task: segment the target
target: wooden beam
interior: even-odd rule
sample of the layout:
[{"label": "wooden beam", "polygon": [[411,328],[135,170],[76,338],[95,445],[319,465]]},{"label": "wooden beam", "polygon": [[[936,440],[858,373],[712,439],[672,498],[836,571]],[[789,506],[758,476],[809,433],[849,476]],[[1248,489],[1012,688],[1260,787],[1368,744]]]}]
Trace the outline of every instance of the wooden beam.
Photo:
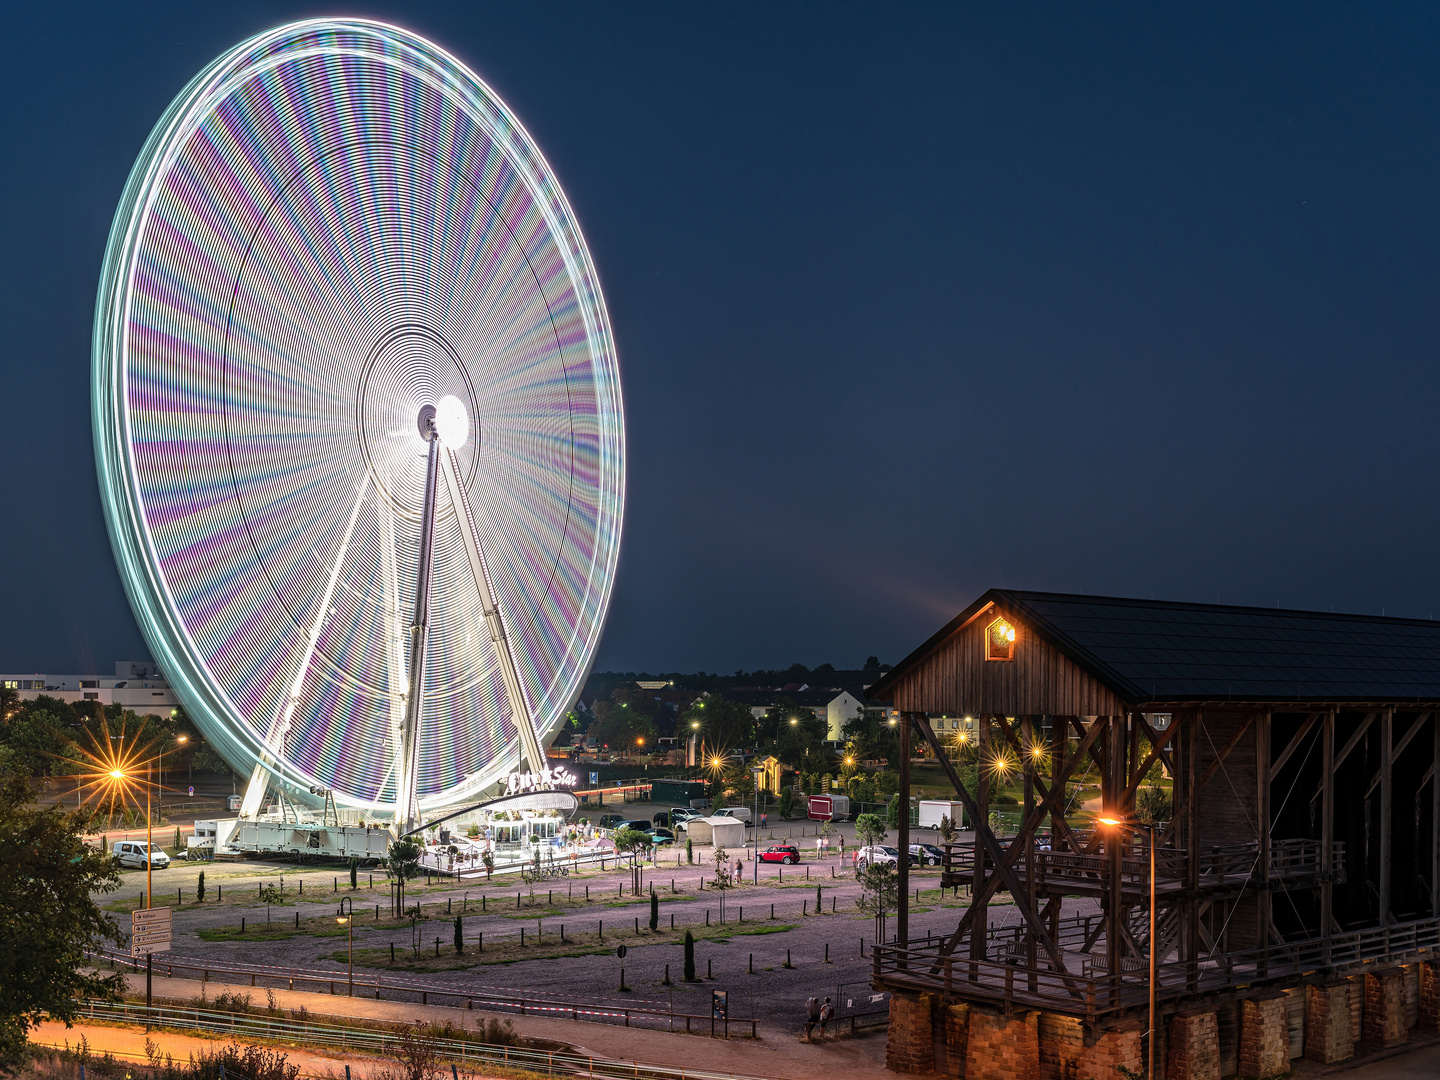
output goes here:
[{"label": "wooden beam", "polygon": [[909,947],[909,829],[911,734],[914,714],[906,712],[901,714],[899,737],[899,812],[897,822],[897,835],[899,858],[897,865],[898,897],[896,920],[896,942],[902,947]]},{"label": "wooden beam", "polygon": [[1393,708],[1385,708],[1381,714],[1381,770],[1379,820],[1380,833],[1378,886],[1379,896],[1379,926],[1388,926],[1391,920],[1392,827],[1393,791]]},{"label": "wooden beam", "polygon": [[1431,783],[1431,885],[1431,895],[1432,917],[1440,917],[1440,780],[1437,780],[1437,767],[1440,767],[1440,716],[1436,716],[1433,721],[1432,739],[1433,743],[1433,759],[1421,783],[1422,788],[1425,783]]},{"label": "wooden beam", "polygon": [[[1156,757],[1161,761],[1173,782],[1176,770],[1172,756],[1165,748],[1171,740],[1168,736],[1161,738],[1150,725],[1144,713],[1135,713],[1140,730],[1150,743],[1153,752],[1147,756],[1145,764],[1131,777],[1131,782],[1138,790],[1138,785],[1143,782],[1143,778],[1153,764]],[[1171,723],[1167,729],[1167,733],[1176,725],[1173,713]]]},{"label": "wooden beam", "polygon": [[[1404,735],[1395,746],[1391,755],[1392,759],[1402,753],[1431,715],[1429,711],[1420,714]],[[1376,787],[1381,781],[1381,770],[1376,770],[1368,786],[1364,798],[1368,799]]]},{"label": "wooden beam", "polygon": [[[1198,806],[1198,793],[1222,765],[1224,761],[1253,723],[1256,714],[1250,712],[1237,727],[1234,733],[1207,768],[1196,784],[1195,788],[1187,792],[1185,812],[1193,812]],[[1178,813],[1172,815],[1172,820],[1158,842],[1162,846],[1168,842],[1175,830],[1180,817]]]},{"label": "wooden beam", "polygon": [[1259,868],[1261,884],[1256,897],[1256,941],[1262,948],[1256,974],[1262,978],[1268,976],[1268,949],[1270,941],[1269,927],[1272,921],[1272,895],[1269,887],[1271,864],[1271,785],[1273,774],[1271,770],[1271,733],[1273,714],[1268,710],[1257,719],[1255,726],[1256,792],[1256,820]]},{"label": "wooden beam", "polygon": [[[1023,848],[1029,844],[1035,823],[1044,816],[1040,811],[1003,852],[985,820],[978,818],[978,805],[963,784],[924,715],[916,714],[916,725],[949,778],[967,813],[975,822],[977,837],[996,868],[981,888],[987,899],[1002,883],[1017,899],[1025,893],[1011,868]],[[1063,957],[1036,912],[1029,905],[1017,904],[1031,932],[1044,949],[1056,972],[1066,973]],[[939,956],[943,958],[953,952],[963,933],[958,928],[956,933],[941,946]],[[983,947],[986,924],[981,922],[978,933],[972,934],[972,940],[979,939]],[[964,918],[973,920],[977,908],[976,895]]]},{"label": "wooden beam", "polygon": [[1310,715],[1296,732],[1280,755],[1275,758],[1270,767],[1272,777],[1278,774],[1296,751],[1305,737],[1323,714],[1317,712]]},{"label": "wooden beam", "polygon": [[[1026,820],[1006,851],[1007,866],[1013,864],[1015,855],[1024,848],[1022,841],[1033,833],[1047,813],[1053,816],[1057,810],[1063,811],[1062,803],[1067,783],[1090,746],[1102,730],[1097,719],[1080,743],[1075,754],[1069,758],[1054,787],[1042,794],[1040,803]],[[982,901],[987,901],[997,889],[1000,878],[993,874],[988,878],[983,877],[983,862],[977,859],[977,876],[980,880],[972,892],[972,901],[953,936],[952,950],[986,905]],[[953,768],[945,758],[946,772],[952,773],[952,783],[958,783],[958,778],[953,776]]]},{"label": "wooden beam", "polygon": [[[1364,719],[1336,755],[1332,768],[1338,770],[1368,729],[1379,713],[1372,711],[1366,715]],[[1312,798],[1321,794],[1320,784],[1318,785],[1315,794]]]},{"label": "wooden beam", "polygon": [[[1334,807],[1334,766],[1335,748],[1334,744],[1336,711],[1332,709],[1325,711],[1321,736],[1322,741],[1321,868],[1323,882],[1320,889],[1320,902],[1322,937],[1328,940],[1331,936],[1331,927],[1333,920],[1333,881]],[[1330,960],[1327,943],[1326,964]]]}]

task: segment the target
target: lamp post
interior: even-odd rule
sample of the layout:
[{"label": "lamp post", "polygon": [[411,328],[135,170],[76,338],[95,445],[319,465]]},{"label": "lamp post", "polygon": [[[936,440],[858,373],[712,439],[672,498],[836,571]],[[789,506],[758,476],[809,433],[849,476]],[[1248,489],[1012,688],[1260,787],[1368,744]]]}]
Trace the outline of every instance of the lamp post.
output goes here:
[{"label": "lamp post", "polygon": [[[1148,951],[1148,1002],[1147,1079],[1154,1080],[1154,1057],[1156,1036],[1155,1021],[1157,979],[1157,961],[1155,941],[1156,927],[1155,899],[1156,895],[1155,853],[1156,825],[1152,823],[1148,824],[1132,819],[1102,817],[1097,819],[1100,824],[1122,831],[1146,834],[1149,860]],[[1119,903],[1119,898],[1114,896],[1111,903]]]},{"label": "lamp post", "polygon": [[[352,915],[337,917],[336,922],[347,927],[348,949],[348,994],[353,998],[353,913]],[[353,899],[351,907],[353,912]]]},{"label": "lamp post", "polygon": [[753,882],[758,886],[758,868],[760,860],[758,827],[760,822],[759,802],[760,798],[760,786],[761,780],[764,775],[764,768],[757,764],[752,766],[752,773],[754,778],[755,794],[755,808],[753,821],[755,849],[754,847],[754,857]]}]

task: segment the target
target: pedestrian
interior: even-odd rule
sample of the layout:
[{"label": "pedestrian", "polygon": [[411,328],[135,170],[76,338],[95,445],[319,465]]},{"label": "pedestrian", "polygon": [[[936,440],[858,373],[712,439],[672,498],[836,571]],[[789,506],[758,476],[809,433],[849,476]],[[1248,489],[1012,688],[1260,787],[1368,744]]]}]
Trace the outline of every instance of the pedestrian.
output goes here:
[{"label": "pedestrian", "polygon": [[823,1041],[828,1023],[834,1018],[835,1011],[830,997],[828,995],[824,1001],[819,1013],[820,1038]]},{"label": "pedestrian", "polygon": [[821,1011],[819,999],[811,995],[806,1004],[807,1015],[804,1030],[804,1035],[807,1042],[811,1040],[811,1034],[815,1026],[820,1020]]},{"label": "pedestrian", "polygon": [[743,876],[743,864],[741,859],[737,858],[735,866],[735,877],[737,881],[741,880]]}]

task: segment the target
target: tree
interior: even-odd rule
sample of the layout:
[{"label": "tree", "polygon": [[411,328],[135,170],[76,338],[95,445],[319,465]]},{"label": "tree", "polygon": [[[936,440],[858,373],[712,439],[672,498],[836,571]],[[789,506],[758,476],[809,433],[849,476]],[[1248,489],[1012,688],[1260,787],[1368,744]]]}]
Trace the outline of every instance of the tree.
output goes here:
[{"label": "tree", "polygon": [[748,747],[756,744],[756,734],[754,718],[749,708],[741,703],[727,700],[718,694],[708,693],[696,699],[680,716],[678,730],[684,738],[697,731],[707,745],[716,748]]},{"label": "tree", "polygon": [[203,869],[199,872],[197,883],[197,902],[203,902],[205,894],[205,873]]},{"label": "tree", "polygon": [[649,928],[653,931],[658,930],[659,918],[659,911],[658,894],[654,892],[652,887],[650,899],[650,907]]},{"label": "tree", "polygon": [[789,766],[818,773],[823,772],[828,764],[828,751],[825,744],[828,734],[828,720],[816,715],[813,709],[799,705],[787,698],[781,697],[766,714],[763,724],[766,735],[773,741],[775,757]]},{"label": "tree", "polygon": [[351,891],[358,888],[357,878],[358,872],[358,859],[352,856],[349,867],[350,885]]},{"label": "tree", "polygon": [[793,815],[795,808],[795,801],[793,791],[787,787],[781,793],[777,801],[776,808],[778,813],[786,820],[790,820]]},{"label": "tree", "polygon": [[741,763],[732,767],[726,774],[725,785],[736,802],[743,805],[748,803],[752,800],[755,793],[754,777],[748,765]]},{"label": "tree", "polygon": [[953,843],[957,834],[957,830],[953,821],[948,815],[943,815],[940,821],[938,830],[941,840],[947,844]]},{"label": "tree", "polygon": [[886,826],[876,814],[864,813],[857,816],[855,820],[855,828],[857,840],[864,846],[872,846],[883,842],[887,835]]},{"label": "tree", "polygon": [[899,818],[901,811],[899,794],[897,793],[891,797],[887,805],[886,813],[888,824],[892,827],[898,828],[900,823]]},{"label": "tree", "polygon": [[618,852],[635,856],[631,866],[632,880],[632,893],[639,891],[639,854],[653,842],[653,836],[642,831],[625,826],[615,832],[612,836],[612,842]]},{"label": "tree", "polygon": [[862,869],[858,869],[856,875],[862,891],[856,907],[875,918],[875,938],[877,942],[883,941],[885,932],[884,926],[886,917],[898,904],[898,876],[895,866],[887,862],[870,862]]},{"label": "tree", "polygon": [[696,977],[694,940],[692,932],[687,929],[685,935],[684,942],[683,977],[685,982],[696,982]]},{"label": "tree", "polygon": [[116,999],[125,985],[122,975],[99,976],[86,970],[86,951],[99,948],[106,942],[120,943],[121,930],[115,919],[99,910],[91,894],[112,892],[120,885],[116,862],[84,844],[82,836],[88,817],[77,812],[65,813],[56,807],[36,808],[27,778],[15,770],[0,777],[0,865],[6,870],[0,877],[0,998],[0,1072],[14,1067],[23,1055],[29,1029],[46,1016],[71,1024],[82,1001],[88,998]]},{"label": "tree", "polygon": [[456,916],[454,922],[454,948],[457,955],[463,955],[464,950],[463,929],[462,916]]},{"label": "tree", "polygon": [[[419,845],[411,841],[402,839],[391,844],[388,855],[388,865],[391,873],[399,882],[398,906],[401,911],[405,911],[404,894],[405,883],[420,876],[421,872],[420,862],[421,852]],[[487,863],[487,873],[491,864]]]}]

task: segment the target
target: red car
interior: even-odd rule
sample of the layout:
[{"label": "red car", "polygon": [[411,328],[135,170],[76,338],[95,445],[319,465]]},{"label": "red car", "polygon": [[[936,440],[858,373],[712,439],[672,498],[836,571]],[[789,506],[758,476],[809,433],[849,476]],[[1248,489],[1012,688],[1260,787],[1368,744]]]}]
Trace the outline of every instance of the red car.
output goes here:
[{"label": "red car", "polygon": [[798,849],[792,845],[771,846],[760,853],[760,861],[765,862],[779,862],[783,864],[795,864],[799,862],[800,856]]}]

